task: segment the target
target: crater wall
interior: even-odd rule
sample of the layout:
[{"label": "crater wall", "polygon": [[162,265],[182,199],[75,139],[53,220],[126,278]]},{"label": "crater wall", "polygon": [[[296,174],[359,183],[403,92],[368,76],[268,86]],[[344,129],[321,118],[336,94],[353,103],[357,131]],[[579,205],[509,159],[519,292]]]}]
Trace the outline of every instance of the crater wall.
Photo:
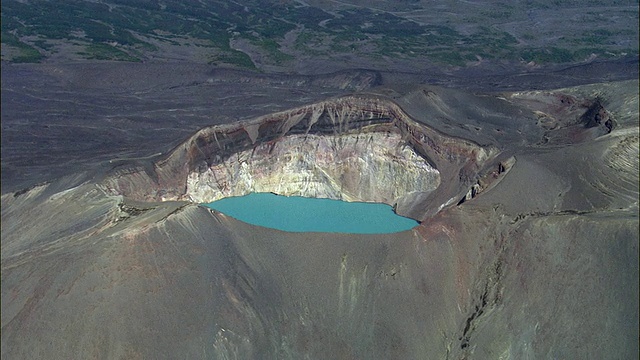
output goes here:
[{"label": "crater wall", "polygon": [[438,212],[445,204],[452,205],[476,184],[484,167],[498,154],[498,149],[482,147],[470,141],[445,135],[411,118],[394,101],[371,94],[334,99],[264,116],[247,121],[202,129],[159,161],[120,168],[104,182],[105,188],[112,193],[143,201],[182,200],[196,202],[210,202],[224,197],[244,195],[250,192],[273,192],[278,194],[339,199],[351,201],[382,202],[394,206],[399,214],[420,220],[425,214]]},{"label": "crater wall", "polygon": [[238,152],[224,161],[208,168],[203,172],[196,171],[189,173],[187,181],[187,196],[193,202],[208,202],[231,196],[239,196],[254,192],[272,192],[276,194],[358,201],[382,202],[395,205],[400,198],[421,193],[427,194],[436,189],[440,182],[440,173],[401,139],[401,133],[366,132],[353,134],[329,135],[289,135],[272,144],[263,143],[250,150]]}]

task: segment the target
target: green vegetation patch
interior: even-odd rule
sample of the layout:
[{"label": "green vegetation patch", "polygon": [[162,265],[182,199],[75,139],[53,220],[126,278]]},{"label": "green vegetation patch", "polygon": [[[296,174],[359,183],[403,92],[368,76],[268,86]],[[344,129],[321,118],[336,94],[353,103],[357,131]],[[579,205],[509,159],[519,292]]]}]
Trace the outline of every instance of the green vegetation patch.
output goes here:
[{"label": "green vegetation patch", "polygon": [[[609,21],[598,11],[588,11],[585,7],[606,4],[610,6],[637,5],[637,1],[619,0],[588,0],[585,6],[577,1],[553,1],[533,0],[523,4],[499,1],[478,6],[469,5],[458,14],[465,24],[449,23],[453,19],[444,12],[441,19],[433,16],[428,24],[402,17],[402,11],[395,13],[363,7],[353,7],[329,13],[315,6],[301,6],[300,2],[286,1],[244,0],[240,1],[214,0],[201,1],[115,0],[102,1],[76,0],[55,1],[49,0],[3,0],[1,13],[2,42],[10,48],[13,61],[36,62],[54,50],[53,45],[62,42],[82,44],[92,43],[81,54],[92,59],[139,61],[146,51],[158,51],[157,47],[144,39],[161,40],[165,45],[211,47],[211,61],[249,68],[256,68],[249,56],[230,47],[230,40],[239,37],[260,48],[267,62],[281,66],[295,58],[281,49],[286,34],[294,30],[300,30],[293,47],[300,54],[331,58],[342,53],[352,53],[360,56],[378,59],[382,56],[421,57],[445,64],[457,66],[480,57],[516,61],[522,60],[543,63],[581,61],[593,54],[601,56],[617,56],[623,52],[637,54],[637,27],[620,28],[620,21]],[[569,7],[584,18],[588,26],[570,26],[568,32],[560,34],[555,29],[514,29],[513,21],[526,21],[529,10],[565,9]],[[637,11],[628,10],[629,22],[637,25]],[[403,1],[382,8],[409,9]],[[524,43],[520,43],[508,31],[517,34]],[[616,15],[625,14],[623,10],[617,10]],[[430,10],[422,4],[421,10]],[[546,48],[549,43],[555,47]]]},{"label": "green vegetation patch", "polygon": [[457,66],[464,66],[469,59],[464,57],[459,52],[453,51],[444,51],[442,52],[436,52],[428,54],[428,57],[433,61],[439,63],[447,64]]},{"label": "green vegetation patch", "polygon": [[570,62],[574,60],[574,53],[568,50],[554,47],[551,47],[547,49],[527,49],[523,50],[521,54],[523,60],[528,62],[532,61],[538,63],[544,64],[545,63],[565,63]]},{"label": "green vegetation patch", "polygon": [[84,52],[79,52],[79,54],[85,56],[89,59],[103,60],[124,61],[137,62],[141,62],[141,60],[114,46],[107,44],[99,43],[91,44],[86,47]]},{"label": "green vegetation patch", "polygon": [[289,54],[283,53],[280,49],[280,44],[274,40],[269,38],[258,40],[254,43],[258,45],[262,48],[267,51],[268,55],[276,64],[280,64],[284,62],[293,60],[295,58]]},{"label": "green vegetation patch", "polygon": [[251,59],[247,54],[240,51],[233,50],[212,56],[208,64],[228,64],[244,68],[255,70],[256,66]]},{"label": "green vegetation patch", "polygon": [[18,55],[13,56],[8,60],[15,63],[35,63],[39,62],[45,58],[36,48],[21,41],[15,35],[5,32],[1,32],[1,42],[6,45],[10,46],[17,49]]}]

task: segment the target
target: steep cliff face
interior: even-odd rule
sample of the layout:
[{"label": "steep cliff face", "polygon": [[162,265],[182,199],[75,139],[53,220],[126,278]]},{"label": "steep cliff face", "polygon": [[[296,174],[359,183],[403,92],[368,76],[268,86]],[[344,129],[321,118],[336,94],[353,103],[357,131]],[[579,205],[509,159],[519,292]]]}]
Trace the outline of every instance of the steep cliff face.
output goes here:
[{"label": "steep cliff face", "polygon": [[280,194],[339,199],[353,201],[381,202],[396,206],[399,213],[419,219],[429,212],[433,213],[462,196],[477,182],[479,172],[498,152],[495,148],[479,146],[470,141],[447,136],[413,120],[396,103],[381,97],[361,95],[344,97],[268,115],[244,122],[206,128],[198,132],[163,159],[153,164],[119,170],[118,174],[107,179],[104,184],[112,193],[146,201],[185,200],[199,202],[210,202],[224,197],[242,195],[252,192],[272,192]]},{"label": "steep cliff face", "polygon": [[439,172],[431,166],[409,146],[404,143],[399,133],[365,133],[334,135],[291,135],[271,144],[260,144],[254,148],[236,153],[222,162],[211,166],[203,172],[196,171],[189,174],[187,181],[187,195],[191,201],[198,202],[214,201],[224,197],[239,196],[252,192],[272,192],[277,194],[336,199],[351,201],[370,201],[396,204],[398,199],[419,192],[428,193],[436,189],[440,182]]}]

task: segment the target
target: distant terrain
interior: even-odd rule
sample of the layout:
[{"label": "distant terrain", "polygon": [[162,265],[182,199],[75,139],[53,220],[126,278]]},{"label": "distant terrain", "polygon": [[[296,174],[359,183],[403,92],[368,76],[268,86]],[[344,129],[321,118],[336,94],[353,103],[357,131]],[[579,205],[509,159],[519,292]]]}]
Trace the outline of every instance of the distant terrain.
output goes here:
[{"label": "distant terrain", "polygon": [[184,61],[266,71],[313,73],[352,67],[397,70],[423,70],[433,66],[460,67],[484,64],[517,64],[533,66],[542,64],[584,62],[596,59],[611,59],[638,54],[638,0],[542,1],[467,1],[425,0],[383,1],[275,0],[213,1],[106,0],[90,1],[4,0],[2,4],[2,60],[13,62],[40,62],[86,60],[109,60],[135,62],[160,61]]}]

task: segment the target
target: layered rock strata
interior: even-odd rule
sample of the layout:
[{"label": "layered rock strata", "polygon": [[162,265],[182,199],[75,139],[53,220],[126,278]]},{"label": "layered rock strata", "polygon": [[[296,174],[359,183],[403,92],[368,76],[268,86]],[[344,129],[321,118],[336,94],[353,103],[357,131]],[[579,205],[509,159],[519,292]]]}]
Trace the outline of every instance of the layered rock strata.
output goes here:
[{"label": "layered rock strata", "polygon": [[239,196],[252,192],[272,192],[276,194],[338,199],[350,201],[371,201],[395,204],[400,198],[419,192],[427,193],[435,190],[440,183],[439,172],[431,166],[409,146],[403,143],[400,133],[373,133],[334,135],[290,135],[273,144],[262,143],[250,150],[241,151],[221,162],[208,167],[204,172],[194,171],[187,176],[187,195],[191,201],[198,202],[214,201],[224,197]]},{"label": "layered rock strata", "polygon": [[[487,160],[498,154],[496,149],[481,147],[469,141],[446,136],[413,120],[397,105],[388,99],[372,96],[349,96],[268,115],[240,123],[205,128],[177,147],[165,158],[155,163],[123,168],[104,182],[105,188],[112,193],[144,201],[184,200],[199,202],[207,202],[257,191],[299,196],[322,197],[355,201],[383,202],[395,206],[399,213],[419,218],[429,211],[437,211],[439,207],[424,208],[425,200],[432,205],[453,204],[477,182],[478,173]],[[441,184],[440,191],[434,192]]]}]

